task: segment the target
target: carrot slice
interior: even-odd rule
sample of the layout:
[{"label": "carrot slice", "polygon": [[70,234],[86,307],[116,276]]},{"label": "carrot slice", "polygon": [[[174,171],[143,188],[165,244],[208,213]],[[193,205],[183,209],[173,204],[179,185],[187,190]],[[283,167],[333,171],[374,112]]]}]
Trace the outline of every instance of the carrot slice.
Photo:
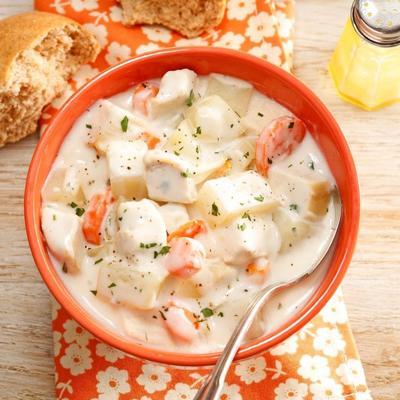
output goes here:
[{"label": "carrot slice", "polygon": [[306,131],[305,124],[298,118],[291,116],[284,116],[273,120],[261,133],[256,142],[256,168],[258,172],[264,176],[267,176],[269,167],[273,160],[279,159],[291,154],[296,147],[301,143],[304,138]]},{"label": "carrot slice", "polygon": [[194,317],[189,311],[181,307],[175,306],[170,306],[165,314],[165,323],[167,328],[172,335],[178,339],[187,342],[191,342],[197,335],[198,323],[196,327],[196,325],[193,321]]},{"label": "carrot slice", "polygon": [[114,201],[110,187],[103,193],[95,194],[91,199],[88,207],[84,215],[83,228],[83,232],[85,237],[88,242],[97,245],[101,244],[101,227],[105,216],[107,212],[107,207]]},{"label": "carrot slice", "polygon": [[160,141],[160,139],[152,134],[147,132],[143,132],[140,137],[147,145],[149,149],[154,149]]},{"label": "carrot slice", "polygon": [[159,90],[159,88],[151,84],[147,83],[140,83],[134,87],[133,92],[134,92],[133,99],[133,104],[135,109],[139,111],[144,115],[148,115],[148,101],[152,98],[156,96]]},{"label": "carrot slice", "polygon": [[175,238],[182,237],[194,238],[194,237],[200,233],[206,232],[207,229],[204,221],[195,219],[188,222],[181,226],[176,230],[170,233],[168,236],[167,240],[170,241]]},{"label": "carrot slice", "polygon": [[269,273],[270,269],[270,261],[264,258],[261,258],[249,264],[246,270],[246,272],[250,275],[261,275],[265,276]]}]

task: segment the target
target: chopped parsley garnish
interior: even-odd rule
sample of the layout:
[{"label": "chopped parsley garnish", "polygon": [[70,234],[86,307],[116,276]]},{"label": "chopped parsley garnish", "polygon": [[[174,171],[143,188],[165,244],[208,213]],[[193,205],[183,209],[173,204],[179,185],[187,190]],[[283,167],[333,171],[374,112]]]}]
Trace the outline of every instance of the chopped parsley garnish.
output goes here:
[{"label": "chopped parsley garnish", "polygon": [[250,154],[247,150],[246,154],[245,152],[243,156],[247,159],[249,156]]},{"label": "chopped parsley garnish", "polygon": [[195,99],[194,93],[192,88],[192,90],[190,92],[189,96],[186,101],[186,105],[190,107],[191,106],[192,106]]},{"label": "chopped parsley garnish", "polygon": [[92,125],[90,124],[86,124],[86,128],[91,129],[92,129]]},{"label": "chopped parsley garnish", "polygon": [[90,290],[90,291],[95,297],[97,294],[97,290]]},{"label": "chopped parsley garnish", "polygon": [[288,128],[291,129],[294,127],[294,122],[293,121],[289,123]]},{"label": "chopped parsley garnish", "polygon": [[174,150],[174,154],[177,156],[181,155],[180,154],[179,152],[175,151]]},{"label": "chopped parsley garnish", "polygon": [[260,194],[260,195],[254,197],[255,200],[261,202],[264,200],[264,196]]},{"label": "chopped parsley garnish", "polygon": [[108,284],[108,288],[112,288],[116,286],[116,285],[113,281],[109,286]]},{"label": "chopped parsley garnish", "polygon": [[289,207],[290,210],[293,211],[298,211],[298,205],[296,204],[290,204]]},{"label": "chopped parsley garnish", "polygon": [[219,216],[220,214],[218,207],[215,203],[216,202],[213,202],[212,207],[211,214],[214,216]]},{"label": "chopped parsley garnish", "polygon": [[234,124],[232,123],[230,126],[230,128],[233,128]]},{"label": "chopped parsley garnish", "polygon": [[264,114],[260,112],[259,111],[257,115],[261,117],[265,116],[264,115]]},{"label": "chopped parsley garnish", "polygon": [[248,212],[245,212],[242,216],[243,219],[249,219],[247,220],[251,221],[251,218]]},{"label": "chopped parsley garnish", "polygon": [[202,131],[200,126],[197,126],[196,129],[195,134],[194,132],[192,136],[196,138],[197,136],[201,135]]},{"label": "chopped parsley garnish", "polygon": [[246,224],[244,223],[240,224],[237,225],[237,226],[239,230],[244,231],[246,228]]},{"label": "chopped parsley garnish", "polygon": [[154,258],[157,258],[159,255],[163,256],[161,255],[165,255],[170,252],[169,251],[171,247],[169,246],[164,246],[159,250],[161,251],[154,251]]},{"label": "chopped parsley garnish", "polygon": [[71,206],[69,207],[76,208],[77,206],[78,205],[74,202],[71,202],[69,205]]},{"label": "chopped parsley garnish", "polygon": [[83,208],[77,207],[75,210],[76,215],[80,217],[84,214],[85,210]]},{"label": "chopped parsley garnish", "polygon": [[199,151],[199,147],[197,144],[196,149],[197,150],[195,150],[198,155]]},{"label": "chopped parsley garnish", "polygon": [[310,169],[315,170],[315,166],[313,161],[311,161],[308,165]]},{"label": "chopped parsley garnish", "polygon": [[187,171],[185,172],[181,172],[180,175],[185,178],[189,178],[187,177],[189,176]]},{"label": "chopped parsley garnish", "polygon": [[158,244],[153,242],[151,243],[146,243],[148,244],[142,243],[140,243],[140,248],[149,249],[154,247]]},{"label": "chopped parsley garnish", "polygon": [[56,219],[56,215],[54,213],[52,217],[53,221],[57,220]]},{"label": "chopped parsley garnish", "polygon": [[293,227],[291,228],[292,232],[296,232],[297,228],[295,227]]},{"label": "chopped parsley garnish", "polygon": [[224,317],[224,313],[223,312],[219,312],[218,315],[220,317]]},{"label": "chopped parsley garnish", "polygon": [[128,128],[128,124],[129,120],[127,116],[123,116],[125,117],[121,120],[121,128],[123,132],[127,132]]},{"label": "chopped parsley garnish", "polygon": [[99,258],[101,259],[96,260],[94,264],[96,264],[94,265],[98,264],[103,261],[103,258]]},{"label": "chopped parsley garnish", "polygon": [[205,318],[212,317],[210,316],[214,315],[214,313],[212,309],[208,308],[203,308],[201,311],[201,312]]}]

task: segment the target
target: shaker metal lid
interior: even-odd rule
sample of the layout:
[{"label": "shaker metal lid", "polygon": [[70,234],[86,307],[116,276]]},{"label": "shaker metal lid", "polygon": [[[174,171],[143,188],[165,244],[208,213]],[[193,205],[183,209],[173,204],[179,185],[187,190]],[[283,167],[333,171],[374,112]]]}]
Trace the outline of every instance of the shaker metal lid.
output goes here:
[{"label": "shaker metal lid", "polygon": [[385,46],[394,46],[400,44],[400,0],[355,0],[352,9],[352,22],[358,32],[366,39],[374,44]]}]

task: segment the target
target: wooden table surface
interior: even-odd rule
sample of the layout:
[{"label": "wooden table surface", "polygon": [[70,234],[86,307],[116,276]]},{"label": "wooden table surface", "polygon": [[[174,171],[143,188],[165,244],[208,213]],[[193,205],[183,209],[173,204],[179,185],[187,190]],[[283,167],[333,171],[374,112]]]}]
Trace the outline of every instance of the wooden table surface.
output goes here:
[{"label": "wooden table surface", "polygon": [[[295,74],[313,89],[328,106],[338,120],[353,152],[359,176],[362,199],[362,219],[357,250],[343,286],[352,327],[374,399],[381,400],[400,399],[400,184],[400,105],[371,113],[364,112],[344,103],[337,98],[327,73],[326,66],[349,12],[351,0],[298,0],[297,5],[295,56]],[[37,138],[31,137],[17,144],[8,146],[0,151],[0,399],[39,399],[44,400],[53,398],[53,368],[49,294],[38,273],[31,257],[25,234],[23,216],[23,195],[26,172]],[[0,0],[0,18],[31,9],[32,0]]]}]

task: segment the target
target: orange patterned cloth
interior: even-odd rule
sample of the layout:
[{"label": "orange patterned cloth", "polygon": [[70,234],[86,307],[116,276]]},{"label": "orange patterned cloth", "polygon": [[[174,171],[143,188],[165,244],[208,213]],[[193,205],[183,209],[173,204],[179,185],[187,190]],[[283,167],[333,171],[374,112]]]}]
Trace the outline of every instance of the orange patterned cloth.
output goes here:
[{"label": "orange patterned cloth", "polygon": [[[190,45],[227,47],[248,52],[263,58],[288,70],[292,68],[294,11],[294,0],[228,0],[225,18],[219,26],[194,39],[186,39],[167,29],[159,27],[144,27],[126,28],[121,23],[122,11],[116,0],[35,0],[36,9],[66,15],[80,22],[96,36],[102,48],[102,52],[94,64],[83,66],[71,81],[63,97],[53,102],[43,115],[42,128],[71,93],[103,69],[135,55],[165,47]],[[271,350],[254,358],[236,363],[231,368],[221,399],[232,400],[372,400],[366,385],[363,370],[348,323],[346,310],[341,294],[337,294],[314,320],[299,332]],[[53,318],[54,351],[56,374],[56,398],[62,400],[191,400],[209,372],[206,368],[185,369],[160,365],[133,358],[101,342],[77,324],[59,304],[54,304]]]}]

